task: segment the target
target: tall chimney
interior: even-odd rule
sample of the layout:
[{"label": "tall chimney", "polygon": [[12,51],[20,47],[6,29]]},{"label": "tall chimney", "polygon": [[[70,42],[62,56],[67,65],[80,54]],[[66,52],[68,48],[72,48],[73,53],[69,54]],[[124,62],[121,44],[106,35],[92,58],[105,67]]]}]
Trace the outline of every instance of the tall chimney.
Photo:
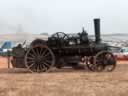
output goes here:
[{"label": "tall chimney", "polygon": [[95,33],[95,42],[98,43],[101,41],[100,34],[100,20],[101,19],[98,18],[94,19],[94,23]]}]

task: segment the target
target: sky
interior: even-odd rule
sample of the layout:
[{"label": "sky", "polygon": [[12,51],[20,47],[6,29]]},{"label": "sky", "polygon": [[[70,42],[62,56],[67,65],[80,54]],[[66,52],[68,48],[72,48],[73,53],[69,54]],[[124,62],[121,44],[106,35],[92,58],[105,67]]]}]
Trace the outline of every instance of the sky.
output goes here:
[{"label": "sky", "polygon": [[81,32],[83,26],[88,33],[89,34],[94,34],[94,28],[93,19],[96,18],[100,18],[101,20],[101,34],[118,33],[128,33],[128,0],[0,0],[0,33],[6,33],[4,34],[19,32],[19,31],[24,32],[34,33],[35,34],[40,33],[47,32],[50,34],[57,32],[74,33]]}]

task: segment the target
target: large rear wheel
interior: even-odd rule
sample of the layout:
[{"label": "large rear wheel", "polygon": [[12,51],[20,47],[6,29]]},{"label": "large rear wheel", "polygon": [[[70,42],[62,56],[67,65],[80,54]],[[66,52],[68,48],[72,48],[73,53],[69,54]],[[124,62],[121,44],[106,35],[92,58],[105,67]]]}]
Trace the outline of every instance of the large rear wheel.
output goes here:
[{"label": "large rear wheel", "polygon": [[54,65],[55,61],[55,57],[53,53],[48,47],[49,46],[43,45],[36,45],[32,47],[27,51],[27,52],[25,56],[25,64],[28,69],[32,72],[43,72],[47,71]]}]

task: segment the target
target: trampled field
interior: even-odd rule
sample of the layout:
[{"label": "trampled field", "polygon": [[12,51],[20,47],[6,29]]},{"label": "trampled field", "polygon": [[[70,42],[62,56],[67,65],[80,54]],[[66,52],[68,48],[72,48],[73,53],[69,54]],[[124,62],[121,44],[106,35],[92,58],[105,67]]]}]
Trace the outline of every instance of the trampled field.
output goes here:
[{"label": "trampled field", "polygon": [[119,64],[121,65],[117,65],[117,67],[115,71],[111,72],[100,72],[102,73],[91,72],[87,70],[83,70],[63,69],[55,69],[48,73],[39,73],[41,74],[30,73],[27,71],[23,69],[13,69],[1,68],[0,71],[0,96],[128,96],[128,65],[126,64]]}]

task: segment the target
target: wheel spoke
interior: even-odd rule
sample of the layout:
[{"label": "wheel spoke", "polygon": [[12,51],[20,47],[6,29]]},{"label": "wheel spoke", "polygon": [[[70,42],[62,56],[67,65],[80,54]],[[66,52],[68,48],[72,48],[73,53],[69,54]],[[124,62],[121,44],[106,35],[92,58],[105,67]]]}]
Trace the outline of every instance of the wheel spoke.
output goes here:
[{"label": "wheel spoke", "polygon": [[27,59],[32,60],[35,58],[29,57],[27,57]]},{"label": "wheel spoke", "polygon": [[36,57],[32,54],[30,53],[27,55],[29,55],[33,57]]},{"label": "wheel spoke", "polygon": [[48,52],[42,57],[46,57],[50,55],[50,53]]},{"label": "wheel spoke", "polygon": [[44,65],[48,67],[50,66],[48,63],[44,62],[43,63]]},{"label": "wheel spoke", "polygon": [[40,63],[41,67],[44,67],[42,68],[44,72],[46,69],[47,71],[47,67],[48,69],[50,65],[47,63],[43,61]]},{"label": "wheel spoke", "polygon": [[38,56],[40,56],[39,49],[40,48],[36,48],[37,57]]},{"label": "wheel spoke", "polygon": [[39,64],[37,64],[37,72],[40,72],[39,68]]},{"label": "wheel spoke", "polygon": [[34,64],[35,63],[30,63],[32,64],[27,67],[31,68]]},{"label": "wheel spoke", "polygon": [[34,69],[37,73],[38,64],[39,63],[35,63]]},{"label": "wheel spoke", "polygon": [[51,55],[46,56],[45,57],[44,56],[45,60],[49,60],[52,61],[52,59],[53,59]]},{"label": "wheel spoke", "polygon": [[45,63],[46,61],[49,65],[50,64],[52,63],[48,60],[45,60]]},{"label": "wheel spoke", "polygon": [[45,49],[41,56],[42,58],[44,55],[47,51],[47,49]]},{"label": "wheel spoke", "polygon": [[39,66],[40,72],[42,70],[41,65],[40,63]]},{"label": "wheel spoke", "polygon": [[42,47],[39,53],[41,57],[42,51],[43,53],[43,48]]},{"label": "wheel spoke", "polygon": [[35,63],[33,60],[32,61],[28,61],[27,60],[28,64],[33,63]]},{"label": "wheel spoke", "polygon": [[32,51],[34,54],[34,56],[38,56],[37,55],[34,49],[32,49]]},{"label": "wheel spoke", "polygon": [[41,71],[46,71],[48,69],[43,65],[45,64],[40,63],[42,64],[40,64],[43,70]]}]

